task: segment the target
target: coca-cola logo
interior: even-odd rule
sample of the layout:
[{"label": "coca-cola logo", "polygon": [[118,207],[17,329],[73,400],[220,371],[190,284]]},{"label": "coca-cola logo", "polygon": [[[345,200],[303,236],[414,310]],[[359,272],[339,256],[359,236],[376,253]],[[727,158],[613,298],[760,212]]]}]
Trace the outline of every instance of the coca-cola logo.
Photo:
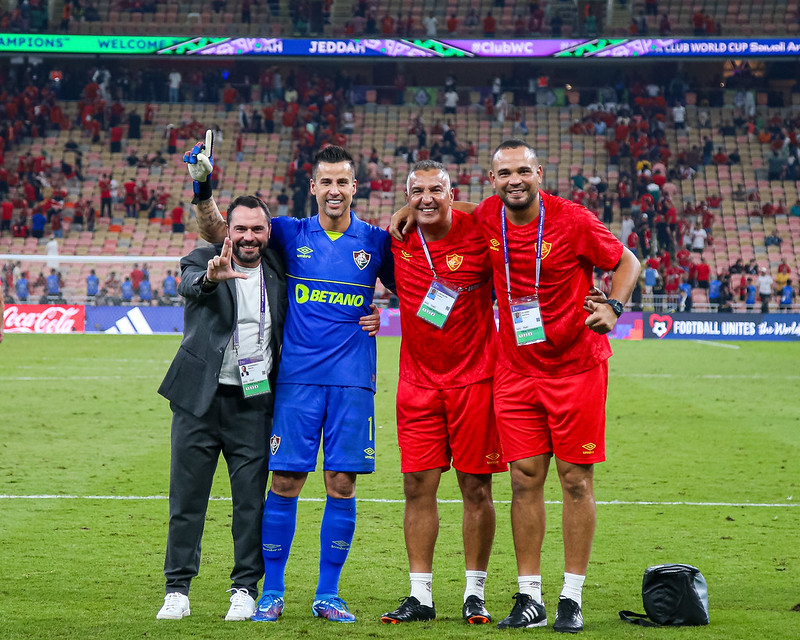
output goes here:
[{"label": "coca-cola logo", "polygon": [[68,305],[11,305],[6,307],[3,318],[5,331],[9,333],[71,333],[84,331],[85,315],[84,307]]}]

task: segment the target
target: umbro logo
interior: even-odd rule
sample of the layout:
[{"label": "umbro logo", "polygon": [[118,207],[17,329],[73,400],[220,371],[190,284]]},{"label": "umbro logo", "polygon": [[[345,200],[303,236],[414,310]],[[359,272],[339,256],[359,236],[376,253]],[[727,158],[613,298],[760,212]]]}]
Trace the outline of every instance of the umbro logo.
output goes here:
[{"label": "umbro logo", "polygon": [[367,459],[374,459],[376,451],[371,447],[367,447],[369,448],[364,449],[365,457]]},{"label": "umbro logo", "polygon": [[331,548],[339,550],[347,550],[350,548],[350,544],[346,541],[342,540],[336,540],[331,542]]},{"label": "umbro logo", "polygon": [[493,237],[490,241],[490,249],[492,250],[499,251],[500,242],[494,238]]},{"label": "umbro logo", "polygon": [[308,258],[312,257],[310,255],[314,250],[306,246],[302,246],[297,249],[297,257]]}]

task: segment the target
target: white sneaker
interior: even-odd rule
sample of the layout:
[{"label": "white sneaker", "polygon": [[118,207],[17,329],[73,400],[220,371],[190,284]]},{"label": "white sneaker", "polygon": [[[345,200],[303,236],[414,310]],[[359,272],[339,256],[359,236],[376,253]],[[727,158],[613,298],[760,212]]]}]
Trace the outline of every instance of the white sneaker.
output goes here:
[{"label": "white sneaker", "polygon": [[232,593],[230,599],[231,605],[225,617],[225,621],[238,621],[249,620],[255,613],[255,600],[251,597],[247,589],[233,588],[227,591]]},{"label": "white sneaker", "polygon": [[156,616],[157,619],[181,619],[186,616],[190,615],[190,604],[187,596],[178,592],[172,592],[165,595],[164,604]]}]

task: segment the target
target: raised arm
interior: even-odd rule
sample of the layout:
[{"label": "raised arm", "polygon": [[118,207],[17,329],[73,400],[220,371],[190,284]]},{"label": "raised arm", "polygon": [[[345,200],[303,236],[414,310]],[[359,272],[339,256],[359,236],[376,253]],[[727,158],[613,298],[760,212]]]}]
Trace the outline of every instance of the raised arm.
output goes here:
[{"label": "raised arm", "polygon": [[185,154],[183,159],[193,180],[194,197],[193,202],[199,227],[199,234],[204,240],[214,243],[222,242],[226,235],[226,225],[213,197],[209,178],[213,170],[213,146],[214,132],[210,129],[206,131],[205,140],[196,144],[193,149]]},{"label": "raised arm", "polygon": [[467,202],[459,201],[454,201],[452,208],[470,214],[472,214],[477,207],[478,207],[478,203]]},{"label": "raised arm", "polygon": [[194,206],[199,229],[198,229],[200,237],[209,242],[214,243],[222,242],[226,236],[227,230],[226,224],[220,212],[213,196],[206,200],[198,200]]}]

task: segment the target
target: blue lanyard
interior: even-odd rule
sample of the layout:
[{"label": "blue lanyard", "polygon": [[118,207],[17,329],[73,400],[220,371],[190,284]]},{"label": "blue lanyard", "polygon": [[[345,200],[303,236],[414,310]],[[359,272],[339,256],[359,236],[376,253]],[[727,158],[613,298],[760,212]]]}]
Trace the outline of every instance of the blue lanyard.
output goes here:
[{"label": "blue lanyard", "polygon": [[[439,279],[434,267],[430,253],[425,239],[421,229],[417,225],[417,232],[420,239],[423,250],[435,281]],[[489,282],[491,278],[490,279],[467,286],[458,286],[455,290],[460,293],[463,292],[471,292],[481,287]]]},{"label": "blue lanyard", "polygon": [[[263,271],[259,263],[260,297],[260,314],[258,340],[258,349],[261,350],[264,338],[266,321],[265,315],[266,307],[266,297],[265,285],[263,275]],[[233,342],[233,346],[236,354],[238,355],[239,343],[238,318],[234,329]]]},{"label": "blue lanyard", "polygon": [[[545,212],[542,195],[539,193],[540,208],[538,226],[538,235],[536,245],[536,265],[535,288],[535,294],[538,298],[542,254],[543,230],[545,216]],[[509,302],[511,302],[511,291],[507,229],[505,206],[501,207],[501,231],[503,246],[505,268],[505,272],[507,283],[507,291]]]},{"label": "blue lanyard", "polygon": [[428,249],[427,244],[421,229],[417,225],[417,232],[421,242],[422,247],[430,268],[432,272],[434,279],[438,279],[438,276],[436,272]]}]

